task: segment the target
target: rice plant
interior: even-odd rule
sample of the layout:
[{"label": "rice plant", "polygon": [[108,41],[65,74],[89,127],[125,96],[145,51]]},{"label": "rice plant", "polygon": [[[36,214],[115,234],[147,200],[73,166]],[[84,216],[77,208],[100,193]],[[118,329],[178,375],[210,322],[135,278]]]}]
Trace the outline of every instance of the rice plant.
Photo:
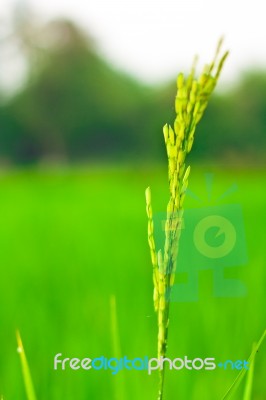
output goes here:
[{"label": "rice plant", "polygon": [[[175,103],[176,116],[173,127],[167,124],[163,127],[163,131],[168,159],[168,175],[170,198],[167,207],[167,214],[164,228],[165,234],[164,249],[156,249],[154,237],[154,229],[150,186],[146,190],[146,207],[148,218],[148,241],[150,249],[153,272],[154,293],[153,297],[155,310],[158,318],[158,358],[165,357],[167,348],[167,341],[169,322],[169,311],[171,288],[174,284],[179,237],[180,237],[184,200],[190,172],[190,166],[186,166],[186,158],[193,146],[195,130],[204,113],[212,93],[216,85],[229,52],[225,52],[220,58],[220,53],[222,42],[222,38],[218,44],[214,59],[210,64],[206,65],[198,80],[195,76],[196,59],[186,80],[183,73],[179,74],[177,80],[177,93]],[[163,399],[164,379],[164,367],[160,371],[160,379],[158,400]]]}]

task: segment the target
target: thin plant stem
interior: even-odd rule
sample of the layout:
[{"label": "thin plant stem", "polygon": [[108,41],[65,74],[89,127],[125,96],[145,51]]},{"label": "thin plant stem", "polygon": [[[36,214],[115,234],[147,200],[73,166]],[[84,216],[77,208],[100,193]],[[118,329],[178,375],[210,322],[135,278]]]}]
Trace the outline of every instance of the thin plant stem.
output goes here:
[{"label": "thin plant stem", "polygon": [[[117,313],[116,298],[113,294],[110,298],[110,304],[111,332],[112,346],[113,355],[119,359],[121,358],[121,353],[120,338],[118,326]],[[114,384],[114,388],[115,400],[126,400],[125,381],[123,371],[121,371],[113,378],[115,379]]]}]

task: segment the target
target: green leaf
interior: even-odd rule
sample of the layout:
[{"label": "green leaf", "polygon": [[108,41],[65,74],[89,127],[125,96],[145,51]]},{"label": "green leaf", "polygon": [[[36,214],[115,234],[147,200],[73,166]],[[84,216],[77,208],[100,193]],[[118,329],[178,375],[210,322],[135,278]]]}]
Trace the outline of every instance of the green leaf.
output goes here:
[{"label": "green leaf", "polygon": [[[227,400],[232,398],[232,397],[235,393],[241,382],[244,377],[247,370],[246,369],[242,369],[237,376],[233,383],[228,390],[222,399],[223,400]],[[252,363],[254,364],[254,362],[255,357],[266,335],[266,329],[257,344],[254,345],[251,354],[248,359],[249,365],[251,369]],[[252,382],[251,377],[247,379],[251,382],[247,382],[247,386],[245,386],[249,388],[245,390],[245,396],[247,392],[247,396],[250,393],[246,391],[249,390],[251,391]],[[245,398],[243,399],[247,400],[251,398],[249,397]],[[253,375],[253,371],[249,373]]]},{"label": "green leaf", "polygon": [[[247,373],[246,385],[245,386],[244,396],[243,400],[251,400],[251,398],[253,382],[254,371],[255,359],[256,353],[253,359],[250,363],[249,369]],[[254,343],[252,348],[252,352],[254,351],[256,347],[256,343]]]},{"label": "green leaf", "polygon": [[16,333],[17,339],[18,348],[17,350],[19,354],[21,362],[23,378],[25,386],[27,397],[28,400],[37,400],[32,380],[29,366],[27,360],[23,345],[19,331],[17,331],[17,335]]}]

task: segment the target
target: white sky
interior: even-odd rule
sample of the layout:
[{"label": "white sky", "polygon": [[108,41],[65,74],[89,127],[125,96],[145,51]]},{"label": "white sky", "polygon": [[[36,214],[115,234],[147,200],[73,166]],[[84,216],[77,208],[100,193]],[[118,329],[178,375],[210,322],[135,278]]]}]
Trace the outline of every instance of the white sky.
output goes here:
[{"label": "white sky", "polygon": [[[149,82],[159,80],[169,79],[182,69],[188,70],[195,53],[199,54],[202,63],[208,62],[213,53],[217,40],[221,35],[225,35],[225,47],[230,49],[231,53],[224,72],[224,80],[231,81],[239,71],[253,65],[266,66],[266,0],[218,0],[95,0],[29,0],[25,2],[31,6],[37,15],[44,19],[59,16],[67,16],[78,22],[92,34],[99,46],[102,53],[115,65]],[[12,0],[0,0],[0,22],[16,1]]]}]

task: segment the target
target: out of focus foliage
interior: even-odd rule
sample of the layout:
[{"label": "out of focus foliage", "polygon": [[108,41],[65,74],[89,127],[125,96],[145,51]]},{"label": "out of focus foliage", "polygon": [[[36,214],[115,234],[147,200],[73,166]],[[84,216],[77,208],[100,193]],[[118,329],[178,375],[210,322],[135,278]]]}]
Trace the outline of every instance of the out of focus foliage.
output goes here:
[{"label": "out of focus foliage", "polygon": [[[98,55],[93,42],[71,22],[59,20],[44,26],[37,46],[31,48],[31,60],[28,79],[24,86],[10,99],[2,103],[0,111],[0,162],[17,163],[29,163],[47,160],[83,161],[98,158],[123,158],[136,157],[146,159],[161,157],[164,151],[161,129],[164,123],[173,121],[174,111],[175,82],[159,87],[149,87],[114,69]],[[262,161],[265,150],[266,138],[266,73],[252,73],[243,77],[234,88],[222,95],[214,96],[197,133],[202,137],[195,144],[195,156],[202,158],[224,158],[243,161],[250,158]]]}]

